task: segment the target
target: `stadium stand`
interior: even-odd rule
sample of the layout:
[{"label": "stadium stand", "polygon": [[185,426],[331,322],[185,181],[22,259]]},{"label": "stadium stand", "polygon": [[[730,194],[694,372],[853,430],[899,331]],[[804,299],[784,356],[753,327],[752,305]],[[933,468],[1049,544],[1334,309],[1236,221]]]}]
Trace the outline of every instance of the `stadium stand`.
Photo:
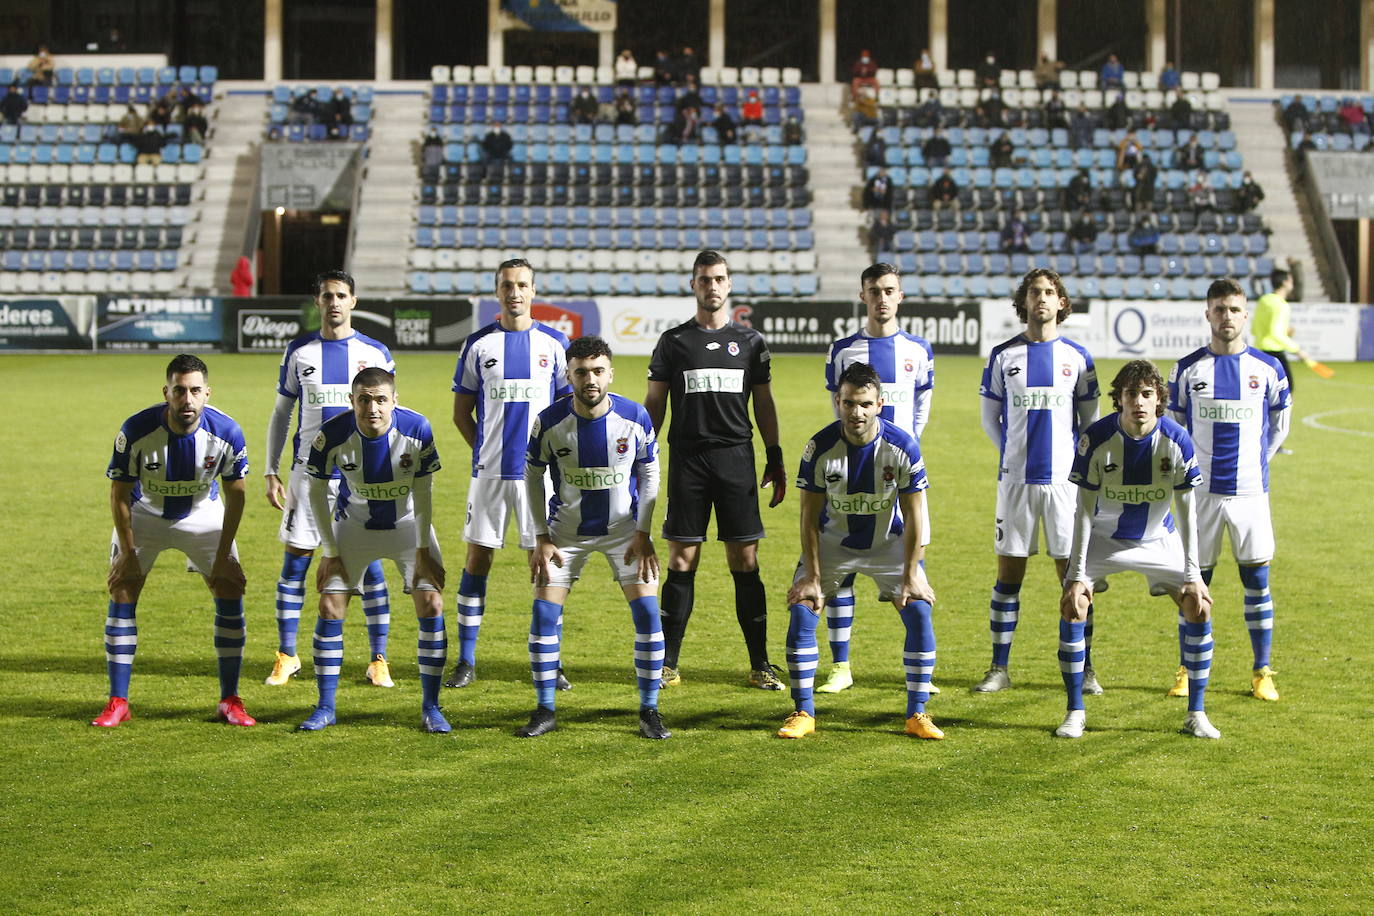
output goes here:
[{"label": "stadium stand", "polygon": [[[273,86],[268,115],[267,139],[291,142],[321,141],[333,139],[365,142],[370,138],[374,96],[372,86],[322,85]],[[346,110],[347,116],[339,116]]]},{"label": "stadium stand", "polygon": [[[1285,125],[1290,149],[1299,150],[1305,137],[1311,141],[1311,148],[1321,151],[1344,152],[1365,152],[1371,144],[1371,124],[1374,120],[1374,96],[1360,96],[1341,98],[1331,95],[1301,97],[1293,94],[1284,94],[1276,103],[1276,114]],[[1295,100],[1300,108],[1294,109]]]}]

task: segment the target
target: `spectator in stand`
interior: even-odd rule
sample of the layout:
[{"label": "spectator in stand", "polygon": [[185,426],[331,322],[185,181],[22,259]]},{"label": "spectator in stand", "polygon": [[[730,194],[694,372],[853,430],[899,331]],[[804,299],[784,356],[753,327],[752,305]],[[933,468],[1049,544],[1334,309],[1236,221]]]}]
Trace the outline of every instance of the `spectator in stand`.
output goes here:
[{"label": "spectator in stand", "polygon": [[1215,192],[1211,184],[1206,171],[1199,169],[1194,171],[1187,188],[1187,193],[1195,215],[1205,211],[1215,212],[1217,208]]},{"label": "spectator in stand", "polygon": [[891,211],[894,201],[894,192],[891,180],[885,168],[880,168],[876,174],[866,183],[862,196],[862,207],[868,211]]},{"label": "spectator in stand", "polygon": [[421,166],[422,180],[429,183],[436,183],[439,178],[443,163],[443,141],[435,127],[431,127],[423,139],[421,151]]},{"label": "spectator in stand", "polygon": [[924,127],[938,127],[943,123],[944,115],[944,109],[937,92],[928,92],[926,99],[913,111],[913,119],[915,126]]},{"label": "spectator in stand", "polygon": [[1091,207],[1091,180],[1089,170],[1081,167],[1070,180],[1065,188],[1064,209],[1068,211],[1087,209]]},{"label": "spectator in stand", "polygon": [[1066,129],[1070,127],[1066,105],[1063,100],[1058,89],[1053,89],[1042,107],[1044,115],[1045,127],[1052,129],[1057,128]]},{"label": "spectator in stand", "polygon": [[700,118],[699,108],[688,107],[679,110],[668,128],[666,142],[679,145],[696,142],[699,138]]},{"label": "spectator in stand", "polygon": [[667,52],[663,50],[656,51],[654,66],[654,81],[659,87],[673,85],[676,80],[676,72]]},{"label": "spectator in stand", "polygon": [[0,111],[6,124],[18,124],[28,107],[28,100],[20,89],[17,83],[9,85],[5,97],[0,102]]},{"label": "spectator in stand", "polygon": [[932,183],[929,190],[932,207],[936,210],[958,206],[959,188],[950,171],[947,167]]},{"label": "spectator in stand", "polygon": [[1170,116],[1172,125],[1175,130],[1181,130],[1190,128],[1192,124],[1193,105],[1184,93],[1178,92],[1170,108]]},{"label": "spectator in stand", "polygon": [[889,211],[881,209],[874,211],[874,219],[869,229],[869,242],[874,262],[883,260],[879,253],[891,252],[896,233],[896,229],[891,220]]},{"label": "spectator in stand", "polygon": [[723,104],[717,103],[714,109],[715,117],[712,124],[717,133],[718,141],[721,145],[733,144],[737,143],[737,125]]},{"label": "spectator in stand", "polygon": [[1134,130],[1128,130],[1118,145],[1116,161],[1116,169],[1121,172],[1133,170],[1139,161],[1143,148]]},{"label": "spectator in stand", "polygon": [[190,105],[183,122],[184,137],[186,141],[203,144],[208,134],[208,122],[203,112],[203,107],[198,100]]},{"label": "spectator in stand", "polygon": [[750,142],[758,142],[762,136],[764,124],[764,106],[756,89],[750,89],[740,110],[744,139]]},{"label": "spectator in stand", "polygon": [[782,137],[784,145],[800,145],[804,139],[803,130],[801,124],[797,118],[789,115],[782,125]]},{"label": "spectator in stand", "polygon": [[1074,254],[1090,253],[1094,250],[1098,232],[1097,223],[1087,209],[1081,209],[1077,217],[1070,226],[1066,236],[1069,253]]},{"label": "spectator in stand", "polygon": [[308,125],[316,123],[319,118],[319,103],[315,96],[315,91],[312,87],[292,100],[287,122],[289,124],[301,124]]},{"label": "spectator in stand", "polygon": [[1354,98],[1346,98],[1342,103],[1338,111],[1338,116],[1342,129],[1353,136],[1357,130],[1366,126],[1366,116],[1363,108]]},{"label": "spectator in stand", "polygon": [[1102,66],[1099,75],[1099,87],[1103,90],[1124,88],[1124,68],[1115,54],[1110,54]]},{"label": "spectator in stand", "polygon": [[1140,160],[1133,170],[1134,186],[1127,191],[1132,209],[1149,210],[1153,207],[1158,171],[1150,156],[1146,154],[1141,156]]},{"label": "spectator in stand", "polygon": [[488,131],[481,142],[484,162],[488,164],[508,161],[513,145],[513,138],[504,128],[501,121],[493,121]]},{"label": "spectator in stand", "polygon": [[624,48],[614,61],[614,74],[617,86],[624,89],[632,89],[637,85],[638,77],[638,65],[634,56],[630,49]]},{"label": "spectator in stand", "polygon": [[1107,110],[1106,119],[1106,126],[1113,130],[1128,128],[1132,126],[1133,118],[1131,110],[1128,105],[1124,93],[1119,93],[1116,99]]},{"label": "spectator in stand", "polygon": [[878,89],[877,72],[878,66],[868,50],[864,49],[851,67],[851,99],[857,99],[862,88],[869,87],[876,91]]},{"label": "spectator in stand", "polygon": [[1011,168],[1013,164],[1013,157],[1014,147],[1008,134],[1004,131],[992,143],[989,148],[989,157],[991,168]]},{"label": "spectator in stand", "polygon": [[328,127],[328,135],[330,139],[336,139],[347,140],[349,133],[349,128],[353,125],[352,104],[350,99],[346,97],[341,89],[336,88],[331,99],[323,108],[324,120]]},{"label": "spectator in stand", "polygon": [[937,126],[922,146],[922,153],[925,164],[932,168],[944,168],[952,152],[951,144],[945,136],[942,128]]},{"label": "spectator in stand", "polygon": [[984,59],[975,69],[975,85],[981,89],[996,89],[1000,87],[1002,68],[998,63],[993,52],[988,50]]},{"label": "spectator in stand", "polygon": [[127,106],[126,111],[117,123],[116,128],[118,139],[122,142],[132,143],[135,137],[142,132],[146,119],[140,114],[135,106],[131,104]]},{"label": "spectator in stand", "polygon": [[1147,213],[1139,218],[1128,237],[1128,243],[1134,253],[1139,254],[1156,254],[1160,238],[1160,233],[1152,215]]},{"label": "spectator in stand", "polygon": [[29,86],[52,86],[54,78],[55,62],[47,47],[40,44],[35,55],[27,64],[27,68],[32,74],[29,82]]},{"label": "spectator in stand", "polygon": [[1202,168],[1204,161],[1204,151],[1200,145],[1198,135],[1195,133],[1174,152],[1173,168],[1183,170],[1193,170]]},{"label": "spectator in stand", "polygon": [[594,123],[599,109],[599,105],[595,96],[587,85],[579,88],[573,98],[569,107],[570,121],[574,124],[590,124]]},{"label": "spectator in stand", "polygon": [[1000,244],[1002,252],[1009,254],[1016,253],[1029,253],[1029,243],[1030,231],[1025,212],[1021,210],[1017,210],[1004,226],[1000,234]]},{"label": "spectator in stand", "polygon": [[863,147],[862,159],[865,166],[882,167],[886,164],[886,153],[887,145],[880,131],[875,129]]},{"label": "spectator in stand", "polygon": [[1174,66],[1173,62],[1166,62],[1164,68],[1159,75],[1158,86],[1159,90],[1166,92],[1179,90],[1181,86],[1181,78],[1179,73]]},{"label": "spectator in stand", "polygon": [[622,91],[616,96],[615,107],[615,124],[637,125],[637,110],[633,99],[628,91]]},{"label": "spectator in stand", "polygon": [[163,98],[152,104],[147,117],[147,121],[152,123],[164,130],[169,127],[173,120],[173,109],[167,98]]},{"label": "spectator in stand", "polygon": [[166,142],[165,136],[157,129],[157,125],[150,121],[144,125],[143,131],[134,138],[133,145],[137,153],[137,164],[159,164],[162,160],[161,151]]},{"label": "spectator in stand", "polygon": [[1307,162],[1307,153],[1310,151],[1317,151],[1318,147],[1308,132],[1304,130],[1301,138],[1298,144],[1294,149],[1294,157],[1300,174],[1305,170]]},{"label": "spectator in stand", "polygon": [[1236,192],[1236,212],[1245,213],[1255,209],[1265,196],[1262,188],[1253,178],[1251,172],[1247,170],[1243,174],[1242,182]]},{"label": "spectator in stand", "polygon": [[980,126],[991,128],[999,128],[1004,126],[1004,114],[1005,106],[999,91],[988,91],[978,104],[975,110]]},{"label": "spectator in stand", "polygon": [[685,83],[690,76],[694,84],[699,83],[700,78],[701,64],[694,51],[690,46],[684,46],[675,64],[676,69],[679,80]]},{"label": "spectator in stand", "polygon": [[1295,95],[1293,99],[1284,110],[1283,116],[1285,125],[1288,131],[1306,131],[1308,127],[1309,110],[1304,103],[1301,95]]},{"label": "spectator in stand", "polygon": [[597,106],[596,123],[616,124],[618,111],[616,98],[611,97],[599,102]]},{"label": "spectator in stand", "polygon": [[696,76],[689,73],[684,77],[683,86],[675,103],[675,108],[680,111],[690,106],[699,110],[703,107],[703,102],[697,87]]},{"label": "spectator in stand", "polygon": [[915,60],[913,66],[915,77],[915,88],[920,89],[938,89],[938,81],[936,69],[930,49],[924,48]]},{"label": "spectator in stand", "polygon": [[1085,106],[1080,106],[1075,113],[1070,124],[1070,145],[1075,149],[1091,148],[1093,144],[1093,136],[1097,125],[1095,119]]},{"label": "spectator in stand", "polygon": [[878,122],[878,100],[876,90],[871,87],[862,87],[854,101],[853,110],[854,129],[864,126],[876,126]]},{"label": "spectator in stand", "polygon": [[1059,73],[1064,67],[1064,63],[1052,59],[1043,53],[1034,71],[1034,77],[1038,90],[1059,90],[1061,87]]}]

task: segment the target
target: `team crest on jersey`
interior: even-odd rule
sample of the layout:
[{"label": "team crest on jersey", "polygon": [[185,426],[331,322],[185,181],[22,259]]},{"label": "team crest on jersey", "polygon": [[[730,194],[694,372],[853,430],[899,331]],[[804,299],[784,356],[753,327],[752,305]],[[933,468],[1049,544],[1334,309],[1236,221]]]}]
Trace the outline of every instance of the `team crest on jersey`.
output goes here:
[{"label": "team crest on jersey", "polygon": [[324,433],[322,431],[317,434],[311,446],[316,449],[323,449],[327,441]]},{"label": "team crest on jersey", "polygon": [[123,454],[127,448],[127,438],[122,429],[116,436],[114,446],[116,451]]},{"label": "team crest on jersey", "polygon": [[914,372],[914,365],[911,359],[907,358],[904,363],[904,370],[907,374]]},{"label": "team crest on jersey", "polygon": [[214,468],[218,461],[217,457],[212,455],[205,458],[202,465],[204,469],[208,470]]},{"label": "team crest on jersey", "polygon": [[738,356],[740,351],[738,343],[734,341],[730,341],[728,344],[726,349],[730,356]]},{"label": "team crest on jersey", "polygon": [[368,367],[368,362],[364,359],[358,359],[356,367],[355,375]]},{"label": "team crest on jersey", "polygon": [[814,440],[809,440],[803,451],[802,456],[803,460],[811,460],[814,456],[816,448],[815,441]]},{"label": "team crest on jersey", "polygon": [[413,460],[411,454],[407,452],[401,456],[398,463],[399,467],[403,470],[409,469],[413,465]]},{"label": "team crest on jersey", "polygon": [[1088,451],[1089,443],[1088,435],[1084,434],[1080,435],[1077,447],[1077,451],[1080,456],[1086,456]]},{"label": "team crest on jersey", "polygon": [[1254,389],[1258,389],[1260,386],[1260,382],[1257,376],[1251,375],[1249,378],[1249,388]]},{"label": "team crest on jersey", "polygon": [[1071,364],[1067,363],[1063,363],[1061,366],[1061,374],[1066,377],[1070,377],[1072,374]]},{"label": "team crest on jersey", "polygon": [[890,483],[895,480],[895,473],[892,466],[884,466],[883,471],[883,481]]},{"label": "team crest on jersey", "polygon": [[617,454],[623,455],[627,453],[628,449],[628,437],[622,437],[617,440],[616,450]]},{"label": "team crest on jersey", "polygon": [[1171,459],[1166,456],[1161,458],[1160,463],[1160,472],[1166,474],[1171,473],[1173,466]]},{"label": "team crest on jersey", "polygon": [[539,364],[541,368],[548,368],[549,364],[549,360],[547,354],[541,354]]}]

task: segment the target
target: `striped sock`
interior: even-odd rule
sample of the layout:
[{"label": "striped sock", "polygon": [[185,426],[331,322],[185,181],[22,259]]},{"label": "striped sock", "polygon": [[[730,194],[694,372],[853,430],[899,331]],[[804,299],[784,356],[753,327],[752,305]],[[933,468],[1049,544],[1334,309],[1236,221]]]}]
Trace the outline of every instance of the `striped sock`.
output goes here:
[{"label": "striped sock", "polygon": [[1084,668],[1092,668],[1092,648],[1094,625],[1094,605],[1090,603],[1087,609],[1083,633]]},{"label": "striped sock", "polygon": [[649,595],[629,602],[635,633],[633,657],[641,707],[656,708],[661,684],[664,649],[664,637],[661,627],[661,613],[656,595]]},{"label": "striped sock", "polygon": [[902,608],[900,615],[906,630],[903,656],[907,687],[907,717],[923,712],[929,697],[929,688],[936,659],[936,644],[931,615],[931,606],[927,601],[914,601]]},{"label": "striped sock", "polygon": [[1272,639],[1272,630],[1274,613],[1268,578],[1269,566],[1239,566],[1240,577],[1245,590],[1244,605],[1244,616],[1251,642],[1254,658],[1253,667],[1257,669],[1269,665]]},{"label": "striped sock", "polygon": [[136,602],[121,603],[111,600],[108,605],[105,627],[105,645],[111,697],[119,697],[127,699],[133,661],[137,644]]},{"label": "striped sock", "polygon": [[447,643],[444,618],[442,612],[434,617],[418,617],[417,662],[422,691],[422,708],[437,707],[439,703],[439,695],[443,672],[446,663]]},{"label": "striped sock", "polygon": [[221,698],[237,695],[239,678],[246,639],[243,599],[216,599],[213,642],[217,656]]},{"label": "striped sock", "polygon": [[844,577],[833,596],[826,597],[825,612],[829,646],[833,662],[838,663],[848,662],[855,604],[854,590],[855,574],[851,573]]},{"label": "striped sock", "polygon": [[532,677],[535,689],[537,705],[550,710],[555,709],[556,680],[559,665],[563,606],[535,598],[532,608],[531,626],[528,644]]},{"label": "striped sock", "polygon": [[1196,623],[1188,622],[1184,624],[1183,655],[1189,678],[1188,711],[1204,711],[1204,696],[1210,672],[1213,649],[1212,628],[1210,620]]},{"label": "striped sock", "polygon": [[459,660],[470,664],[475,664],[475,650],[483,615],[488,576],[470,573],[464,570],[461,576],[458,597],[458,626]]},{"label": "striped sock", "polygon": [[1019,616],[1019,593],[1022,583],[1005,583],[999,579],[995,583],[990,600],[990,626],[992,642],[992,665],[1003,667],[1008,665],[1013,635],[1017,625]]},{"label": "striped sock", "polygon": [[1085,624],[1066,621],[1061,619],[1059,626],[1060,634],[1058,656],[1061,673],[1066,689],[1068,710],[1085,710],[1082,691],[1084,675],[1085,640],[1084,635]]},{"label": "striped sock", "polygon": [[318,703],[320,707],[334,709],[343,651],[343,620],[337,619],[317,618],[313,644],[314,666],[319,696]]},{"label": "striped sock", "polygon": [[806,604],[792,604],[790,608],[790,620],[786,640],[786,659],[789,670],[790,689],[795,709],[806,712],[814,716],[815,710],[813,693],[815,673],[819,657],[816,631],[819,615]]},{"label": "striped sock", "polygon": [[279,637],[279,651],[286,655],[296,655],[299,620],[305,597],[305,578],[312,561],[311,556],[300,556],[285,550],[276,595],[276,618]]},{"label": "striped sock", "polygon": [[370,649],[370,658],[379,654],[385,656],[387,652],[390,618],[389,595],[385,578],[380,561],[375,561],[368,566],[365,573],[362,591],[362,605],[365,617]]}]

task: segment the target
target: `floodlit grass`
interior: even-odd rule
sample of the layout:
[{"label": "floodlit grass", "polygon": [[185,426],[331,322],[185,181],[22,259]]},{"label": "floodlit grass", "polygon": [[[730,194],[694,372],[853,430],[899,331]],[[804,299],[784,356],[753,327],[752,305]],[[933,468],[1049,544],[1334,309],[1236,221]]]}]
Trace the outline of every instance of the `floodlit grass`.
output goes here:
[{"label": "floodlit grass", "polygon": [[[1013,690],[988,697],[967,692],[988,664],[987,602],[995,568],[990,546],[996,456],[977,425],[977,358],[941,357],[933,417],[925,442],[935,533],[929,559],[940,651],[932,713],[949,737],[938,744],[903,737],[900,623],[861,581],[852,691],[819,699],[818,734],[795,743],[772,737],[791,707],[787,695],[744,689],[746,662],[721,549],[710,545],[697,580],[696,612],[683,654],[684,684],[662,696],[670,742],[637,738],[629,609],[597,563],[567,604],[564,660],[576,689],[559,697],[560,730],[535,742],[510,737],[534,705],[525,658],[529,595],[523,556],[511,548],[497,555],[474,687],[442,695],[455,732],[443,738],[420,733],[411,604],[396,594],[390,652],[398,687],[384,692],[363,683],[367,643],[356,601],[347,624],[339,725],[315,736],[292,732],[314,703],[310,670],[284,689],[262,686],[276,644],[272,605],[281,549],[258,476],[277,360],[258,356],[210,356],[214,402],[245,426],[254,470],[240,548],[247,575],[249,633],[242,694],[259,727],[235,730],[210,722],[216,695],[209,595],[173,554],[165,554],[143,595],[130,724],[107,732],[87,725],[107,694],[102,645],[109,518],[104,467],[120,421],[158,399],[165,356],[7,357],[0,361],[6,408],[3,641],[0,645],[0,773],[7,788],[0,812],[0,899],[19,912],[245,911],[686,912],[1371,912],[1370,556],[1374,365],[1339,365],[1335,380],[1300,377],[1292,456],[1276,460],[1272,484],[1280,553],[1275,563],[1277,706],[1248,697],[1250,657],[1234,567],[1221,567],[1214,583],[1217,646],[1208,710],[1226,737],[1215,743],[1179,736],[1184,702],[1163,697],[1176,665],[1175,615],[1167,599],[1149,599],[1139,576],[1118,576],[1098,604],[1094,662],[1107,694],[1088,700],[1088,735],[1074,743],[1051,738],[1064,704],[1055,655],[1057,590],[1048,559],[1032,561],[1012,663]],[[432,418],[446,467],[436,480],[437,527],[448,557],[450,646],[469,454],[450,422],[452,354],[402,354],[400,400]],[[775,381],[789,466],[828,416],[819,357],[776,357]],[[785,590],[797,555],[796,493],[789,493],[760,549],[773,613],[772,660],[784,663]],[[620,358],[618,392],[640,399],[647,359]],[[301,642],[309,653],[309,600]]]}]

